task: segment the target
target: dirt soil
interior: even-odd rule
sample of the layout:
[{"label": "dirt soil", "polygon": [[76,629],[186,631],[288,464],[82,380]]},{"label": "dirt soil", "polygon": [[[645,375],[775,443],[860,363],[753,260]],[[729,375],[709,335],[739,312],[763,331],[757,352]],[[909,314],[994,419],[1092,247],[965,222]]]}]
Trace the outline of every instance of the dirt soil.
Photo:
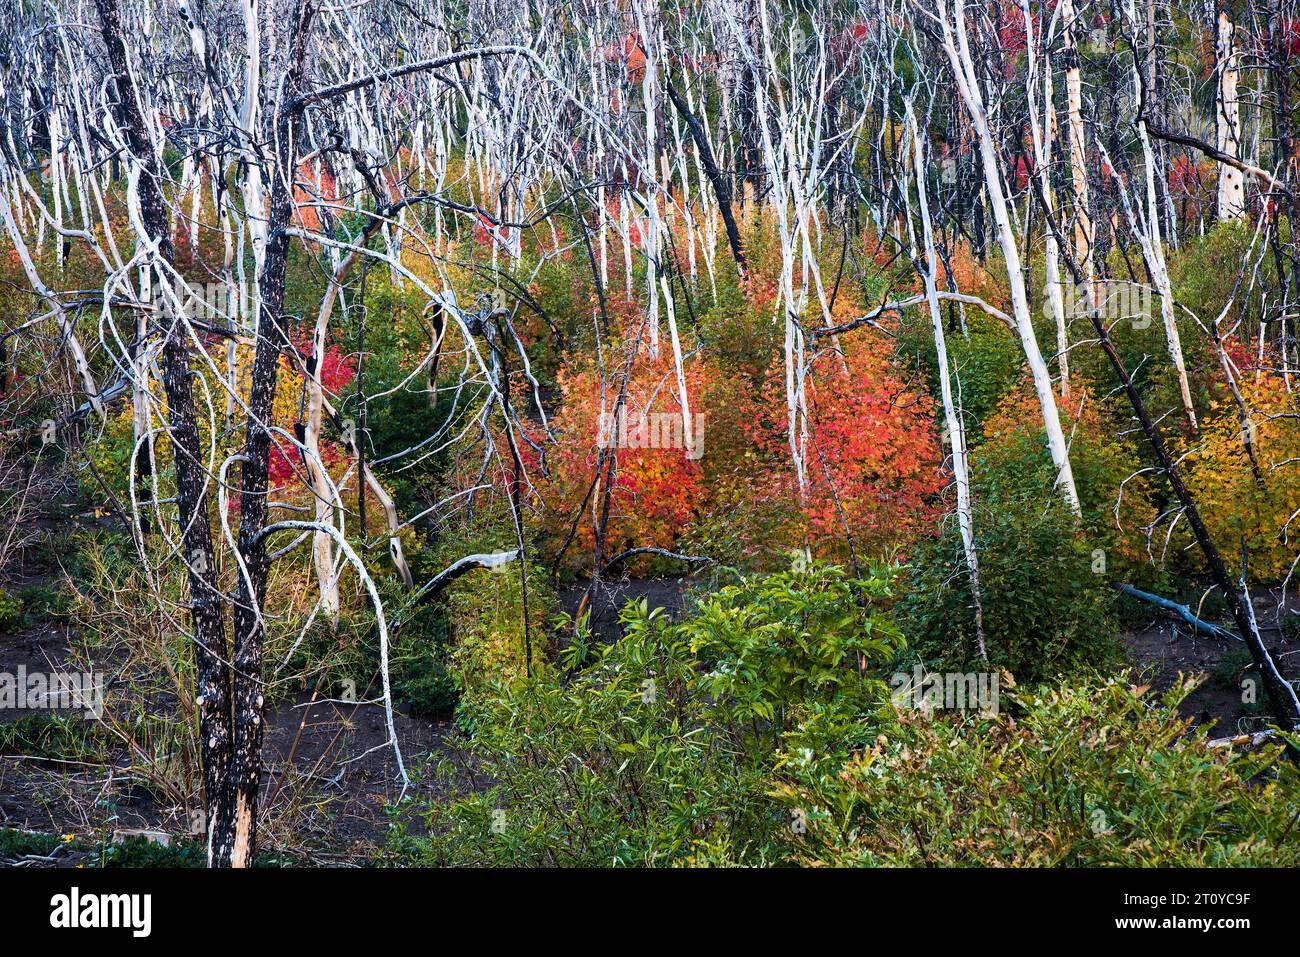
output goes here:
[{"label": "dirt soil", "polygon": [[[1158,692],[1171,687],[1181,675],[1206,674],[1206,679],[1184,702],[1182,712],[1200,723],[1210,724],[1209,735],[1221,737],[1260,730],[1268,724],[1267,706],[1258,673],[1243,642],[1233,639],[1220,640],[1200,635],[1181,622],[1153,615],[1149,625],[1123,635],[1129,658]],[[1288,595],[1286,606],[1281,608],[1277,591],[1263,589],[1253,596],[1256,616],[1264,642],[1283,676],[1293,682],[1300,680],[1300,641],[1287,639],[1277,622],[1286,616],[1300,613],[1300,603],[1294,593]],[[1231,622],[1225,619],[1215,623],[1231,628]],[[1254,703],[1245,700],[1253,690]]]},{"label": "dirt soil", "polygon": [[[676,620],[682,614],[689,578],[669,576],[660,578],[615,580],[602,582],[597,595],[591,602],[591,613],[589,623],[593,636],[604,642],[616,641],[623,636],[623,629],[619,621],[619,612],[630,601],[646,599],[649,608],[661,607]],[[575,618],[590,587],[590,580],[580,578],[561,590],[560,597],[561,608]]]}]

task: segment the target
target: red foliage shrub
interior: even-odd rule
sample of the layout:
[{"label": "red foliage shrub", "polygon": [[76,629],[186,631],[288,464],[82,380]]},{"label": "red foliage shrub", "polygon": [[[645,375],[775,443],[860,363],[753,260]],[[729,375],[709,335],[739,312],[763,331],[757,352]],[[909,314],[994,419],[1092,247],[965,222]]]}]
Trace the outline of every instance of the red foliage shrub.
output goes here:
[{"label": "red foliage shrub", "polygon": [[845,345],[844,366],[830,353],[816,359],[807,379],[808,435],[804,445],[806,484],[801,491],[792,465],[783,368],[774,369],[753,408],[751,436],[766,466],[753,476],[754,494],[761,499],[784,499],[793,503],[798,531],[823,544],[843,539],[846,526],[860,553],[883,553],[929,532],[934,527],[935,499],[944,484],[939,446],[930,398],[904,381],[890,361],[889,347],[878,337],[864,337]]},{"label": "red foliage shrub", "polygon": [[[590,366],[562,371],[559,378],[564,404],[550,424],[557,443],[548,452],[550,478],[539,486],[551,530],[564,534],[592,484],[602,444],[616,457],[606,557],[630,547],[651,546],[670,548],[697,513],[706,496],[700,481],[709,393],[719,373],[698,359],[687,359],[685,372],[691,419],[689,440],[682,419],[682,407],[672,355],[667,343],[661,341],[657,357],[650,354],[648,336],[638,344],[623,416],[613,416],[621,380],[619,372],[609,371],[603,405],[599,369]],[[598,515],[603,490],[597,487],[579,524],[576,540],[565,559],[581,568],[594,547],[593,508]]]},{"label": "red foliage shrub", "polygon": [[476,245],[483,246],[488,246],[495,240],[504,247],[508,247],[510,234],[508,227],[498,225],[483,213],[479,211],[472,234],[472,238]]},{"label": "red foliage shrub", "polygon": [[[337,345],[332,344],[327,346],[320,365],[320,378],[327,395],[339,396],[350,384],[356,372],[355,358],[342,352]],[[282,449],[280,445],[289,445],[282,437],[277,444],[273,441],[268,468],[268,480],[271,488],[282,489],[296,482],[298,473],[304,469],[301,453],[295,448]],[[296,374],[282,376],[281,392],[276,401],[277,424],[291,432],[297,422],[302,396],[302,378]],[[346,454],[339,444],[322,437],[319,446],[320,455],[327,469],[331,471],[343,462]],[[310,333],[302,333],[294,344],[303,356],[310,355],[311,345]]]}]

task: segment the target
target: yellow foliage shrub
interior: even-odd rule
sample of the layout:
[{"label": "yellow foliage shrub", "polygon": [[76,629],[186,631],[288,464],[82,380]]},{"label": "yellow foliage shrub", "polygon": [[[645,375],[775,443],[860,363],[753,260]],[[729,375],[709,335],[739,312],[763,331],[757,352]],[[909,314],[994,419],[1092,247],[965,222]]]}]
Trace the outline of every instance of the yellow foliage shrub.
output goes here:
[{"label": "yellow foliage shrub", "polygon": [[[1230,400],[1216,403],[1204,427],[1201,444],[1187,459],[1188,483],[1207,527],[1234,574],[1240,570],[1241,542],[1245,539],[1251,576],[1256,581],[1282,580],[1300,553],[1300,529],[1295,521],[1287,524],[1300,506],[1300,409],[1280,378],[1268,375],[1257,382],[1243,382],[1242,391],[1251,413],[1244,428],[1236,405]],[[1253,467],[1244,439],[1250,434],[1257,464]]]}]

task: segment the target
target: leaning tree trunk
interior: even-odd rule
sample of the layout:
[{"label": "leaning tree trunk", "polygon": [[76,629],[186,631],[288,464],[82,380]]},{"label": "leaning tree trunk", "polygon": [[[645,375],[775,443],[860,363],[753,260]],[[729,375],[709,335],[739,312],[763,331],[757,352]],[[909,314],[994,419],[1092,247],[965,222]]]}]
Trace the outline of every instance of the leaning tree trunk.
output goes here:
[{"label": "leaning tree trunk", "polygon": [[1057,472],[1056,484],[1060,486],[1070,509],[1078,516],[1081,510],[1050,376],[1033,328],[1019,248],[1012,225],[999,170],[998,152],[992,136],[967,37],[963,0],[954,0],[954,15],[950,15],[945,0],[940,0],[938,6],[942,31],[941,41],[953,76],[972,123],[980,150],[986,192],[1006,265],[1016,327],[1039,400],[1051,457]]},{"label": "leaning tree trunk", "polygon": [[978,559],[975,542],[968,452],[964,424],[954,399],[944,326],[936,284],[938,267],[925,178],[925,167],[920,135],[910,102],[908,108],[914,169],[921,221],[924,259],[923,281],[933,329],[946,429],[952,454],[953,475],[957,498],[958,525],[971,586],[978,653],[982,661],[988,661],[984,630]]},{"label": "leaning tree trunk", "polygon": [[724,224],[729,246],[741,277],[745,278],[748,266],[733,210],[730,187],[725,175],[718,167],[706,133],[701,123],[675,88],[666,66],[664,81],[666,94],[685,122],[695,144],[704,171],[713,189]]},{"label": "leaning tree trunk", "polygon": [[[1144,259],[1160,297],[1161,314],[1165,332],[1167,349],[1178,380],[1184,410],[1193,434],[1198,427],[1180,336],[1176,321],[1174,297],[1161,235],[1157,182],[1157,156],[1149,135],[1146,118],[1148,108],[1153,105],[1153,88],[1149,79],[1145,79],[1135,62],[1133,69],[1134,96],[1138,105],[1136,128],[1143,153],[1144,191],[1144,213],[1140,222],[1134,218],[1126,193],[1126,184],[1116,175],[1116,186],[1130,219],[1130,224],[1140,243]],[[1135,11],[1129,6],[1125,10],[1135,33],[1138,25]],[[1114,165],[1107,158],[1107,164],[1114,172]]]},{"label": "leaning tree trunk", "polygon": [[[1241,592],[1233,583],[1218,549],[1202,519],[1197,504],[1183,481],[1177,464],[1168,451],[1161,429],[1153,419],[1112,341],[1099,309],[1089,310],[1089,317],[1099,344],[1119,380],[1144,436],[1157,461],[1158,469],[1165,477],[1181,507],[1205,560],[1213,583],[1223,595],[1239,632],[1263,678],[1266,692],[1281,724],[1291,731],[1300,731],[1300,699],[1293,688],[1280,673],[1271,655],[1263,643],[1245,587],[1245,570],[1243,565]],[[1063,258],[1077,283],[1083,280],[1081,266],[1068,254]],[[1048,228],[1059,233],[1058,225],[1049,217],[1047,221]],[[1038,200],[1040,208],[1046,209],[1045,199],[1039,193]]]}]

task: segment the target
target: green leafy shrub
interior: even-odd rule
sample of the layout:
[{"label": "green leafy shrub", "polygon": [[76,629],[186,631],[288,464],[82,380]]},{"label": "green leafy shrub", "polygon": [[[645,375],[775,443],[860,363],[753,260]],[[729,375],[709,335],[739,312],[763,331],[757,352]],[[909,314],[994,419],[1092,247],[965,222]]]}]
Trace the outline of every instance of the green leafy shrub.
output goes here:
[{"label": "green leafy shrub", "polygon": [[[450,670],[450,650],[445,609],[439,605],[409,605],[410,593],[396,579],[381,577],[377,581],[389,630],[389,676],[395,701],[410,713],[428,717],[444,716],[453,710],[459,689]],[[377,694],[381,655],[375,617],[371,607],[343,609],[335,621],[320,616],[304,634],[290,633],[277,636],[270,658],[281,659],[293,648],[287,662],[294,673],[312,676],[329,696],[334,696],[345,682],[353,682],[358,694]]]},{"label": "green leafy shrub", "polygon": [[[1116,593],[1108,584],[1119,579],[1153,588],[1161,575],[1146,558],[1144,529],[1155,517],[1151,491],[1141,475],[1141,460],[1125,441],[1115,437],[1112,411],[1082,387],[1072,388],[1070,400],[1060,402],[1062,428],[1070,439],[1070,458],[1083,515],[1076,517],[1065,503],[1047,447],[1040,406],[1032,389],[1024,382],[987,421],[984,440],[972,453],[974,521],[986,646],[992,668],[1009,668],[1020,681],[1039,681],[1080,669],[1103,669],[1118,662]],[[948,521],[938,537],[915,551],[900,612],[904,629],[920,654],[936,666],[963,670],[978,658],[974,602],[956,520]]]},{"label": "green leafy shrub", "polygon": [[124,841],[108,845],[102,852],[100,866],[107,868],[206,868],[206,852],[200,843],[193,841],[176,841],[166,845],[142,835],[133,835]]},{"label": "green leafy shrub", "polygon": [[21,597],[0,589],[0,631],[11,632],[21,628],[25,621],[23,601]]},{"label": "green leafy shrub", "polygon": [[[1021,681],[1034,682],[1081,669],[1099,669],[1117,661],[1119,653],[1114,612],[1116,594],[1094,570],[1093,543],[1075,528],[1073,516],[1061,505],[1040,513],[1030,503],[986,502],[975,518],[985,642],[991,668],[1009,670]],[[954,521],[939,539],[923,546],[915,553],[899,605],[900,624],[919,655],[938,670],[966,671],[978,658],[974,603],[960,539]]]},{"label": "green leafy shrub", "polygon": [[24,588],[21,593],[21,599],[26,616],[51,621],[66,621],[71,617],[73,600],[70,592],[58,586],[37,584]]},{"label": "green leafy shrub", "polygon": [[[983,424],[1004,396],[1015,387],[1024,363],[1023,350],[1006,326],[977,309],[966,309],[966,335],[956,331],[946,337],[955,390],[959,394],[972,440],[977,439]],[[925,377],[930,395],[940,396],[939,371],[930,317],[927,308],[907,310],[900,325],[899,350],[919,365],[920,371]],[[944,306],[945,320],[957,306]]]},{"label": "green leafy shrub", "polygon": [[[747,770],[738,747],[710,729],[711,705],[695,678],[690,651],[683,640],[668,640],[659,616],[629,617],[627,638],[603,652],[596,663],[566,686],[552,675],[520,680],[496,696],[480,695],[473,700],[469,754],[491,786],[445,805],[431,804],[422,814],[425,836],[416,837],[398,827],[391,847],[399,859],[422,864],[505,864],[517,866],[610,866],[690,861],[698,857],[731,859],[736,843],[763,842],[766,831],[761,778]],[[458,771],[449,761],[432,771],[440,779],[451,784]]]},{"label": "green leafy shrub", "polygon": [[389,651],[390,671],[393,692],[401,704],[413,714],[430,717],[446,716],[454,710],[459,694],[459,688],[450,666],[450,647],[448,639],[448,623],[442,608],[423,606],[413,610],[391,642]]},{"label": "green leafy shrub", "polygon": [[[1131,440],[1121,435],[1130,411],[1113,399],[1099,398],[1090,388],[1075,383],[1068,399],[1058,399],[1059,422],[1068,442],[1070,462],[1082,514],[1076,525],[1092,547],[1105,553],[1105,568],[1099,567],[1098,574],[1122,580],[1152,583],[1156,572],[1149,560],[1145,530],[1156,518],[1153,488],[1142,471],[1143,462]],[[1039,400],[1027,379],[1017,391],[1007,396],[986,423],[984,440],[971,455],[976,503],[996,512],[1014,508],[1032,517],[1064,502],[1055,467],[1047,451],[1047,440]]]},{"label": "green leafy shrub", "polygon": [[[528,644],[531,639],[533,670],[546,669],[547,625],[559,605],[551,572],[530,559],[526,562],[529,630],[526,637],[523,621],[523,584],[517,560],[489,571],[475,570],[451,583],[435,606],[446,617],[447,667],[461,692],[469,693],[525,674]],[[490,505],[484,502],[481,518],[487,530],[454,537],[448,536],[424,558],[430,577],[465,555],[512,551],[516,547],[509,530],[509,518],[503,498]]]},{"label": "green leafy shrub", "polygon": [[1251,228],[1243,221],[1230,220],[1216,224],[1203,235],[1189,237],[1172,257],[1169,267],[1172,287],[1178,301],[1207,322],[1217,317],[1227,303],[1231,305],[1224,324],[1229,327],[1245,319],[1257,321],[1259,317],[1259,299],[1247,298],[1234,288],[1239,263],[1249,260],[1253,237]]},{"label": "green leafy shrub", "polygon": [[0,828],[0,858],[15,859],[29,855],[48,856],[63,842],[57,835],[37,833],[8,828]]},{"label": "green leafy shrub", "polygon": [[1300,773],[1273,748],[1251,754],[1209,749],[1178,711],[1192,680],[1157,698],[1124,676],[1019,688],[1004,675],[998,710],[929,713],[888,703],[876,672],[898,649],[900,638],[890,621],[888,575],[852,582],[836,569],[816,565],[807,571],[745,579],[704,601],[694,617],[677,625],[638,602],[624,608],[625,639],[617,643],[563,656],[568,667],[485,687],[469,699],[465,753],[426,769],[447,799],[397,809],[385,863],[525,866],[768,865],[1294,866],[1300,859],[1295,807],[1300,800]]},{"label": "green leafy shrub", "polygon": [[892,618],[878,610],[891,604],[893,569],[880,570],[867,579],[852,581],[836,566],[813,564],[809,569],[743,579],[702,602],[695,615],[678,627],[689,641],[691,652],[707,669],[700,678],[710,694],[725,705],[732,719],[744,722],[760,721],[775,736],[783,732],[800,710],[816,703],[855,710],[866,707],[879,697],[880,685],[863,679],[863,666],[891,661],[904,642]]},{"label": "green leafy shrub", "polygon": [[[100,852],[98,865],[105,868],[157,869],[162,868],[205,868],[207,864],[206,849],[201,842],[188,839],[172,839],[169,844],[163,844],[144,835],[132,835],[125,840],[104,846]],[[283,867],[296,862],[291,858],[264,850],[255,857],[254,867],[262,869]]]},{"label": "green leafy shrub", "polygon": [[[377,273],[369,275],[366,297],[365,357],[360,384],[371,398],[366,404],[366,455],[403,514],[423,511],[428,493],[436,487],[447,466],[448,456],[437,444],[423,445],[436,428],[446,422],[455,403],[450,395],[430,393],[427,373],[411,377],[412,370],[428,352],[436,334],[409,285],[404,291]],[[359,429],[359,406],[355,379],[350,393],[339,399],[340,417],[356,421]],[[354,343],[358,337],[359,310],[336,325],[341,342]],[[387,464],[381,460],[419,446],[424,454],[411,455]]]},{"label": "green leafy shrub", "polygon": [[[1251,754],[1208,749],[1200,738],[1188,735],[1190,720],[1179,717],[1178,704],[1196,684],[1184,683],[1157,699],[1120,676],[1101,683],[1003,692],[1002,713],[993,717],[935,715],[887,709],[875,725],[862,721],[851,735],[827,733],[823,723],[791,736],[775,793],[808,824],[804,833],[790,835],[790,857],[796,863],[842,866],[1295,866],[1300,860],[1300,838],[1295,810],[1300,804],[1300,772],[1273,747]],[[841,764],[827,738],[856,746]],[[828,755],[807,761],[806,754]]]},{"label": "green leafy shrub", "polygon": [[810,713],[854,714],[883,696],[884,684],[861,669],[863,655],[870,667],[891,655],[899,637],[879,607],[888,592],[886,581],[850,582],[839,570],[821,567],[744,581],[705,602],[697,618],[679,625],[635,602],[624,609],[625,639],[597,649],[592,663],[566,678],[556,670],[497,684],[466,701],[472,735],[464,763],[444,761],[429,772],[451,789],[469,766],[481,788],[464,797],[423,807],[420,836],[398,824],[390,848],[390,859],[425,864],[606,865],[772,863],[784,817],[767,795],[771,765],[783,730]]},{"label": "green leafy shrub", "polygon": [[98,724],[78,715],[57,714],[46,712],[28,712],[12,722],[0,723],[0,754],[16,754],[33,757],[72,761],[94,760],[101,755],[106,742]]}]

